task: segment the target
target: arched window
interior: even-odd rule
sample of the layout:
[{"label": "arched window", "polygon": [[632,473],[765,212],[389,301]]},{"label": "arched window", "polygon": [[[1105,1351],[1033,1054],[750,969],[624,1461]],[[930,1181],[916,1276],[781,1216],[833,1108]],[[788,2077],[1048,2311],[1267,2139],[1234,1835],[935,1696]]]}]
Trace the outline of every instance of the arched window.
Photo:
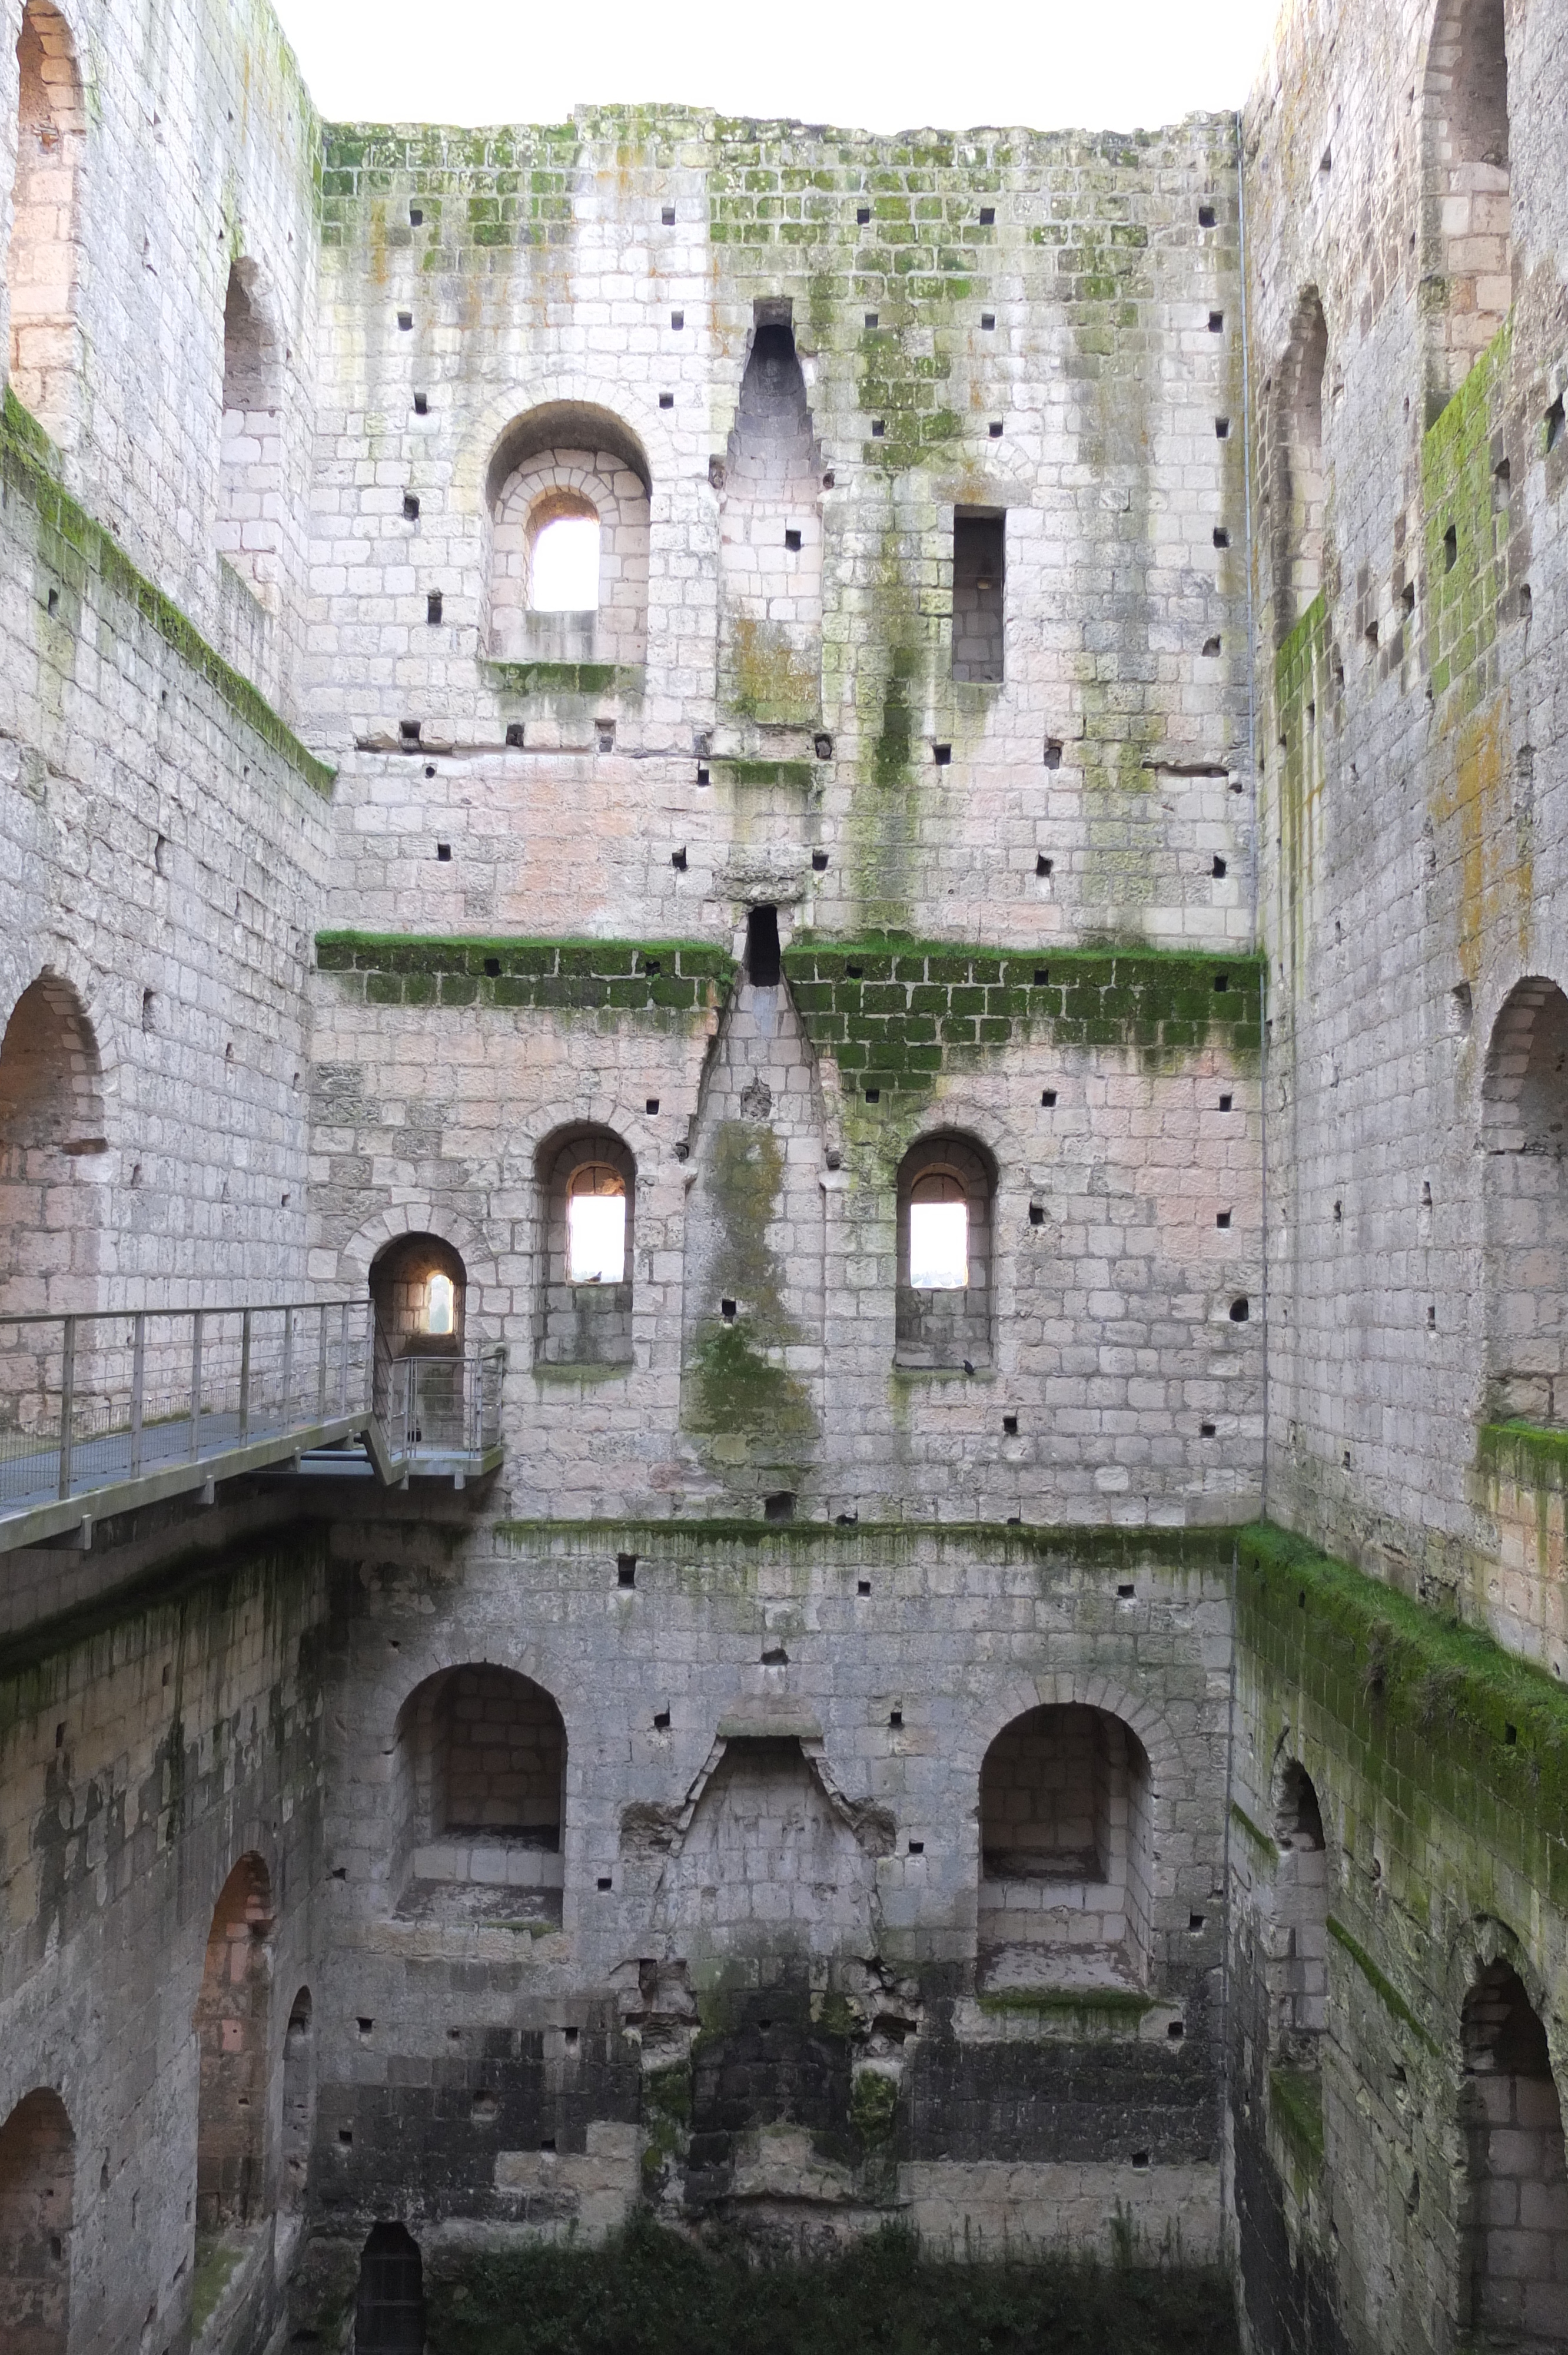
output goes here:
[{"label": "arched window", "polygon": [[255,2221],[265,2206],[265,2137],[268,2100],[268,2007],[270,1982],[266,1943],[272,1924],[269,1875],[261,1859],[253,1854],[242,1858],[227,1879],[213,1915],[195,2020],[200,2057],[197,2147],[196,2223],[199,2233]]},{"label": "arched window", "polygon": [[921,1140],[906,1156],[897,1178],[897,1235],[896,1360],[910,1368],[948,1368],[989,1363],[991,1351],[991,1207],[994,1187],[993,1167],[984,1149],[958,1135],[941,1134]]},{"label": "arched window", "polygon": [[635,1165],[628,1148],[609,1130],[585,1129],[548,1140],[540,1152],[538,1172],[546,1232],[535,1357],[544,1365],[624,1365],[632,1359],[632,1262]]},{"label": "arched window", "polygon": [[1488,2345],[1542,2348],[1568,2345],[1568,2188],[1562,2115],[1543,2026],[1514,1969],[1499,1961],[1481,1971],[1466,1998],[1461,2027],[1466,2075],[1461,2096],[1461,2124],[1469,2148],[1465,2243],[1467,2297],[1462,2301],[1460,2325]]},{"label": "arched window", "polygon": [[284,2195],[289,2208],[297,2211],[304,2206],[313,2126],[315,2080],[313,1999],[308,1987],[301,1987],[294,1998],[286,2027],[283,2059],[282,2146]]},{"label": "arched window", "polygon": [[0,1042],[0,1308],[11,1313],[93,1306],[103,1188],[108,1167],[100,1060],[92,1028],[72,987],[55,975],[37,978],[18,998]]},{"label": "arched window", "polygon": [[75,2169],[75,2139],[65,2106],[54,2092],[39,2088],[20,2101],[0,2128],[0,2346],[11,2355],[67,2355]]},{"label": "arched window", "polygon": [[1115,1976],[1141,1985],[1146,1973],[1150,1924],[1149,1763],[1137,1736],[1123,1721],[1096,1707],[1044,1705],[1013,1721],[991,1744],[982,1765],[980,1793],[981,1866],[980,1934],[991,1979],[1006,1975],[1008,1948],[1054,1945],[1075,1952],[1088,1977],[1101,1965]]},{"label": "arched window", "polygon": [[421,2255],[417,2243],[400,2224],[382,2222],[372,2228],[363,2249],[356,2292],[354,2344],[355,2355],[425,2355],[426,2328]]},{"label": "arched window", "polygon": [[1439,300],[1426,306],[1435,331],[1428,409],[1434,415],[1465,379],[1471,366],[1500,329],[1512,304],[1509,77],[1504,0],[1440,0],[1429,53],[1425,82],[1426,277],[1438,281]]},{"label": "arched window", "polygon": [[450,1350],[461,1340],[467,1284],[463,1262],[454,1247],[429,1233],[413,1233],[384,1247],[372,1263],[370,1285],[378,1337],[389,1356],[419,1355],[434,1348]]},{"label": "arched window", "polygon": [[1279,1857],[1274,1893],[1277,1935],[1267,1965],[1272,2012],[1271,2047],[1276,2056],[1298,2065],[1314,2062],[1326,2020],[1328,1984],[1327,1857],[1322,1817],[1315,1785],[1299,1762],[1289,1760],[1281,1768],[1276,1793],[1275,1830]]},{"label": "arched window", "polygon": [[760,301],[726,462],[721,515],[721,693],[736,713],[765,724],[810,725],[820,710],[822,604],[821,460],[786,298]]},{"label": "arched window", "polygon": [[645,656],[650,515],[647,461],[633,435],[609,412],[577,404],[553,403],[518,419],[503,437],[488,471],[487,490],[492,523],[488,643],[491,655],[506,661],[544,660],[640,665]]},{"label": "arched window", "polygon": [[18,139],[7,275],[10,302],[10,378],[17,397],[56,439],[66,439],[76,412],[79,361],[76,314],[80,265],[78,186],[85,125],[81,87],[72,40],[62,16],[46,0],[26,0],[17,46],[19,75]]},{"label": "arched window", "polygon": [[1484,1179],[1486,1189],[1488,1359],[1485,1412],[1493,1419],[1520,1417],[1542,1425],[1568,1423],[1568,998],[1554,983],[1535,976],[1516,986],[1497,1018],[1483,1085]]},{"label": "arched window", "polygon": [[401,1913],[420,1917],[475,1921],[518,1916],[559,1922],[562,1887],[560,1863],[567,1748],[564,1724],[554,1698],[528,1678],[501,1667],[478,1663],[447,1669],[415,1690],[398,1715],[395,1782],[399,1826],[392,1864]]},{"label": "arched window", "polygon": [[1328,352],[1327,323],[1317,288],[1308,286],[1298,303],[1289,346],[1276,372],[1272,390],[1273,413],[1268,421],[1272,443],[1268,489],[1273,531],[1277,637],[1283,640],[1324,587],[1326,492],[1323,400]]},{"label": "arched window", "polygon": [[279,610],[281,578],[283,461],[280,413],[281,403],[281,354],[257,264],[242,258],[231,266],[225,307],[224,371],[217,547],[227,561],[270,612]]}]

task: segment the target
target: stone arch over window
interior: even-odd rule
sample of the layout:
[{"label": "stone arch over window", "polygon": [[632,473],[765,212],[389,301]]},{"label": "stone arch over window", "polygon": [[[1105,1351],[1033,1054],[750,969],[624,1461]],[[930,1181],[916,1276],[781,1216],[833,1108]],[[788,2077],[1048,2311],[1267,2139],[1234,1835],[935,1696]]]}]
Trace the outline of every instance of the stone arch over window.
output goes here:
[{"label": "stone arch over window", "polygon": [[67,2355],[76,2142],[66,2106],[54,2091],[37,2088],[17,2104],[0,2128],[0,2345],[11,2355]]},{"label": "stone arch over window", "polygon": [[1425,181],[1427,215],[1425,275],[1435,298],[1425,305],[1433,332],[1429,373],[1429,415],[1439,411],[1502,326],[1512,303],[1510,98],[1504,0],[1439,0],[1429,49],[1425,87]]},{"label": "stone arch over window", "polygon": [[[551,402],[514,421],[501,438],[487,474],[486,495],[492,522],[489,593],[489,651],[496,658],[641,665],[645,657],[649,556],[649,469],[641,443],[614,414],[585,403]],[[570,580],[582,579],[588,602],[575,608],[554,602]],[[578,546],[591,526],[597,529],[597,565],[586,570]]]},{"label": "stone arch over window", "polygon": [[1326,469],[1324,453],[1324,394],[1328,356],[1328,325],[1318,288],[1308,285],[1298,297],[1288,344],[1275,372],[1271,392],[1269,496],[1272,521],[1277,636],[1283,641],[1325,586]]},{"label": "stone arch over window", "polygon": [[223,396],[217,545],[224,559],[270,612],[280,608],[281,577],[283,466],[281,414],[282,397],[282,350],[269,295],[257,263],[242,257],[231,265],[225,304]]},{"label": "stone arch over window", "polygon": [[567,1744],[562,1714],[553,1696],[529,1678],[502,1666],[475,1662],[443,1669],[415,1689],[398,1714],[395,1742],[396,1841],[392,1876],[399,1888],[398,1913],[413,1918],[480,1922],[524,1917],[559,1923],[562,1900],[561,1850]]},{"label": "stone arch over window", "polygon": [[7,277],[10,300],[10,380],[17,397],[57,440],[68,440],[76,413],[80,356],[76,311],[82,264],[79,181],[87,119],[75,47],[64,17],[46,0],[26,0],[17,45],[19,77],[18,133]]},{"label": "stone arch over window", "polygon": [[1063,1966],[1086,1978],[1098,1973],[1138,1987],[1147,1979],[1151,1928],[1150,1774],[1148,1755],[1131,1726],[1110,1711],[1078,1702],[1037,1706],[1005,1725],[986,1751],[980,1779],[980,1881],[979,1923],[983,1968],[991,1981],[1037,1971],[1040,1948],[1056,1948]]},{"label": "stone arch over window", "polygon": [[91,1024],[74,988],[58,975],[44,974],[18,997],[0,1041],[0,1305],[7,1312],[90,1307],[97,1276],[103,1180],[109,1169],[101,1058]]},{"label": "stone arch over window", "polygon": [[544,1365],[623,1365],[631,1363],[636,1174],[634,1158],[626,1145],[608,1128],[584,1126],[546,1139],[538,1150],[537,1170],[544,1229],[540,1298],[536,1317],[536,1361]]},{"label": "stone arch over window", "polygon": [[1271,2051],[1278,2057],[1296,2065],[1314,2065],[1326,2023],[1328,1984],[1328,1858],[1322,1815],[1316,1785],[1299,1760],[1285,1758],[1277,1773],[1274,1798],[1274,1832],[1279,1858],[1275,1879],[1273,1932],[1267,1966],[1271,2014]]},{"label": "stone arch over window", "polygon": [[906,1152],[897,1176],[896,1363],[913,1368],[953,1368],[991,1362],[993,1290],[991,1258],[995,1167],[984,1146],[957,1132],[941,1132],[921,1139]]},{"label": "stone arch over window", "polygon": [[721,693],[736,713],[766,724],[809,724],[819,713],[822,613],[821,457],[792,327],[790,301],[765,298],[756,304],[753,336],[725,464],[721,512]]},{"label": "stone arch over window", "polygon": [[270,1977],[269,1937],[273,1924],[270,1877],[262,1859],[250,1853],[235,1864],[221,1891],[212,1918],[195,2020],[199,2050],[196,2207],[198,2234],[251,2222],[264,2212]]},{"label": "stone arch over window", "polygon": [[1493,1418],[1522,1417],[1541,1424],[1568,1423],[1568,998],[1554,982],[1534,975],[1518,984],[1505,1002],[1494,1028],[1483,1083],[1482,1127],[1486,1199],[1486,1412]]},{"label": "stone arch over window", "polygon": [[1459,2321],[1488,2345],[1545,2348],[1568,2345],[1568,2183],[1561,2109],[1543,2025],[1514,1968],[1501,1958],[1482,1967],[1467,1994],[1460,2023],[1464,2072],[1459,2118],[1467,2147],[1467,2173],[1462,2246],[1465,2277]]},{"label": "stone arch over window", "polygon": [[285,2205],[291,2211],[301,2211],[305,2204],[310,2151],[313,2131],[316,2083],[316,2070],[313,1998],[308,1986],[301,1986],[294,1998],[286,2025],[283,2056],[282,2108],[282,2181]]},{"label": "stone arch over window", "polygon": [[373,2226],[363,2247],[356,2290],[354,2342],[355,2355],[425,2355],[426,2320],[421,2254],[418,2244],[401,2224],[384,2221]]}]

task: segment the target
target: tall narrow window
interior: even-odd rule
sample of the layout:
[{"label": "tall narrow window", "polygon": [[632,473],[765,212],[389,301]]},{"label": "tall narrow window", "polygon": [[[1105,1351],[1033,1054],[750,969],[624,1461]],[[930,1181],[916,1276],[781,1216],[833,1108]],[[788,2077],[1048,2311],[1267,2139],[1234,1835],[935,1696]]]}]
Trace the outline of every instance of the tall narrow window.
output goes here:
[{"label": "tall narrow window", "polygon": [[1518,984],[1499,1013],[1482,1086],[1483,1182],[1485,1188],[1488,1367],[1484,1410],[1490,1420],[1516,1419],[1560,1428],[1568,1423],[1568,996],[1551,980],[1534,976]]},{"label": "tall narrow window", "polygon": [[16,396],[56,439],[67,439],[75,416],[79,359],[76,314],[79,272],[79,177],[86,120],[74,48],[64,20],[48,0],[26,0],[17,46],[19,75],[18,133],[7,278],[10,300],[10,375]]},{"label": "tall narrow window", "polygon": [[585,499],[566,505],[554,496],[542,503],[534,518],[529,585],[529,610],[538,613],[596,613],[599,602],[600,522],[598,514]]},{"label": "tall narrow window", "polygon": [[541,1147],[537,1165],[544,1229],[535,1347],[540,1367],[615,1366],[631,1363],[633,1285],[630,1279],[634,1231],[635,1163],[625,1145],[609,1130],[590,1129],[559,1134]]},{"label": "tall narrow window", "polygon": [[1512,303],[1510,98],[1504,0],[1440,0],[1429,53],[1425,86],[1426,277],[1431,293],[1425,307],[1436,338],[1431,355],[1429,409],[1435,413],[1454,392],[1502,325]]},{"label": "tall narrow window", "polygon": [[0,1042],[0,1308],[17,1313],[91,1308],[96,1287],[108,1152],[99,1050],[91,1025],[75,990],[57,975],[42,975],[16,1000]]},{"label": "tall narrow window", "polygon": [[953,544],[953,677],[974,683],[998,683],[1003,678],[1005,582],[1005,517],[995,511],[961,508],[955,511]]},{"label": "tall narrow window", "polygon": [[265,1943],[272,1923],[269,1881],[263,1860],[252,1854],[240,1859],[226,1881],[213,1915],[195,2022],[200,2051],[196,2222],[199,2236],[253,2221],[260,2214],[264,2197],[264,2158],[268,2098],[268,1971]]},{"label": "tall narrow window", "polygon": [[898,1177],[897,1227],[896,1363],[912,1368],[975,1368],[991,1360],[992,1316],[991,1236],[994,1171],[983,1146],[958,1135],[940,1134],[920,1140],[906,1156]]},{"label": "tall narrow window", "polygon": [[439,1271],[429,1277],[427,1299],[426,1329],[429,1335],[439,1337],[450,1337],[455,1331],[456,1286],[451,1274]]},{"label": "tall narrow window", "polygon": [[777,909],[769,905],[751,908],[747,915],[747,976],[755,987],[778,987],[781,979],[781,954]]},{"label": "tall narrow window", "polygon": [[1291,1760],[1283,1765],[1277,1792],[1275,1829],[1279,1859],[1274,1889],[1277,1934],[1267,1965],[1272,2005],[1271,2046],[1276,2056],[1299,2066],[1315,2064],[1326,2019],[1328,1983],[1328,1859],[1321,1812],[1316,1788],[1300,1763]]},{"label": "tall narrow window", "polygon": [[427,2337],[420,2250],[403,2226],[393,2222],[379,2222],[372,2228],[362,2253],[355,2303],[354,2342],[356,2355],[423,2355]]},{"label": "tall narrow window", "polygon": [[626,1184],[619,1171],[597,1161],[575,1168],[567,1184],[567,1281],[572,1284],[620,1284],[624,1280],[627,1201]]},{"label": "tall narrow window", "polygon": [[224,316],[224,371],[218,517],[216,538],[220,553],[268,611],[277,612],[281,599],[283,457],[281,425],[281,379],[278,338],[257,263],[242,258],[231,266]]}]

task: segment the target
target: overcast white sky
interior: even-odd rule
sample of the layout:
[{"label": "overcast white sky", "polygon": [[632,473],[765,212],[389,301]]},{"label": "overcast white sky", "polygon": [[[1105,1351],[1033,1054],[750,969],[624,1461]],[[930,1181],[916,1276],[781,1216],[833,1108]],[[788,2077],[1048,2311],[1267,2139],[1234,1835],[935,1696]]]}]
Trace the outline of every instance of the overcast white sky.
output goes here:
[{"label": "overcast white sky", "polygon": [[431,7],[430,0],[274,0],[316,102],[331,119],[471,123],[561,121],[580,102],[671,101],[871,130],[981,125],[1132,129],[1241,103],[1258,65],[1281,0],[471,0]]}]

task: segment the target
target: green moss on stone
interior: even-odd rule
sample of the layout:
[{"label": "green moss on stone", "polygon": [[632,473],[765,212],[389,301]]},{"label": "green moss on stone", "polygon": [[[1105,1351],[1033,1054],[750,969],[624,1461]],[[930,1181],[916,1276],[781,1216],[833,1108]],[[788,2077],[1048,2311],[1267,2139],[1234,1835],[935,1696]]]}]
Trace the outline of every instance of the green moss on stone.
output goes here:
[{"label": "green moss on stone", "polygon": [[1439,2047],[1392,1982],[1342,1923],[1330,1914],[1327,1920],[1328,1934],[1349,1955],[1391,2014],[1400,2020],[1435,2057]]},{"label": "green moss on stone", "polygon": [[424,936],[339,931],[317,934],[316,967],[369,1003],[450,1008],[453,1005],[483,1008],[645,1013],[667,1019],[716,1008],[733,986],[736,965],[729,953],[703,943],[547,940],[497,936]]},{"label": "green moss on stone", "polygon": [[1321,2080],[1318,2071],[1277,2066],[1268,2073],[1270,2116],[1287,2145],[1309,2173],[1316,2173],[1322,2166],[1325,2152]]},{"label": "green moss on stone", "polygon": [[46,433],[6,388],[0,421],[0,484],[31,507],[38,520],[38,559],[79,594],[91,594],[93,581],[129,605],[252,733],[323,795],[330,794],[336,771],[308,751],[258,691],[204,639],[176,605],[133,567],[114,538],[69,496],[58,479],[58,459]]}]

